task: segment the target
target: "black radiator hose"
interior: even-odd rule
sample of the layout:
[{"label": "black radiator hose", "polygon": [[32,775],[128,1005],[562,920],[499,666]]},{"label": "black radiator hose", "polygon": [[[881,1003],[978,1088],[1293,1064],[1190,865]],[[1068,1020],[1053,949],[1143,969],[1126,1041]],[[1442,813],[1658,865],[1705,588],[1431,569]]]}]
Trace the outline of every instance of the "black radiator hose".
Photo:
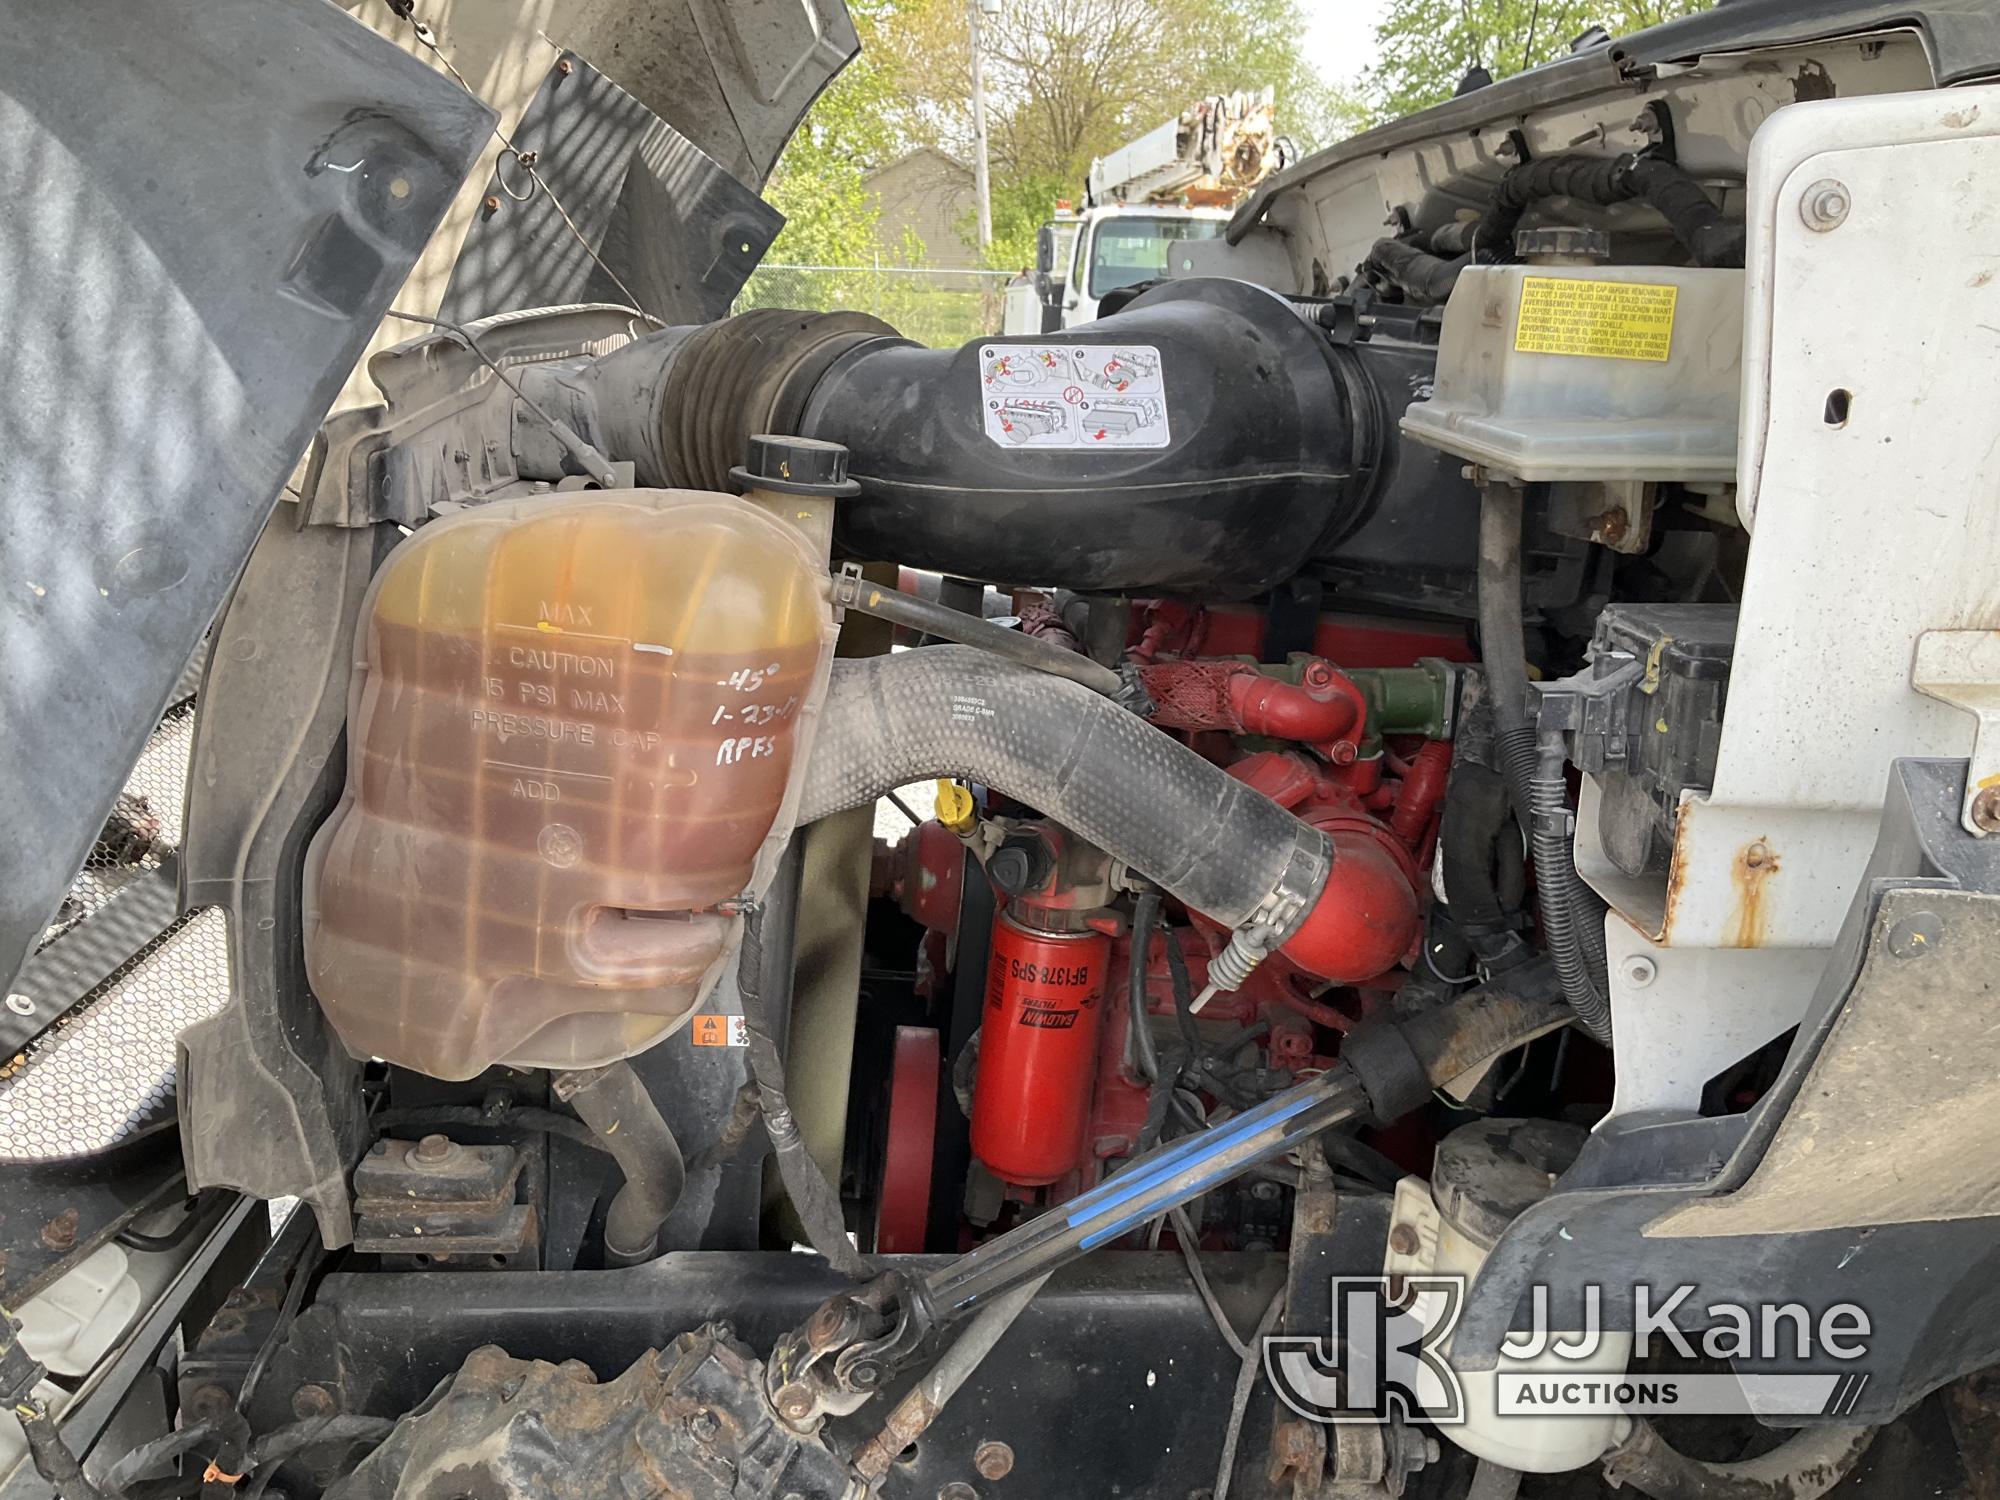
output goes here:
[{"label": "black radiator hose", "polygon": [[836,661],[806,771],[797,819],[800,825],[875,800],[887,790],[929,777],[957,777],[976,781],[1020,799],[1126,863],[1192,908],[1235,929],[1252,919],[1281,890],[1291,890],[1310,904],[1326,881],[1331,847],[1327,837],[1157,728],[1085,687],[964,647],[940,645],[883,657]]},{"label": "black radiator hose", "polygon": [[1233,990],[1274,950],[1308,973],[1339,982],[1357,982],[1393,967],[1416,940],[1420,926],[1417,897],[1408,865],[1363,832],[1312,827],[1151,724],[1083,686],[964,647],[928,647],[894,656],[836,662],[807,769],[797,820],[803,823],[874,800],[893,787],[929,777],[954,776],[982,783],[1034,807],[1204,915],[1232,929],[1231,942],[1208,966],[1209,989]]},{"label": "black radiator hose", "polygon": [[1429,252],[1415,244],[1404,240],[1383,239],[1377,241],[1370,252],[1364,267],[1400,289],[1413,301],[1427,305],[1440,304],[1447,300],[1459,274],[1471,258],[1464,253],[1448,259]]},{"label": "black radiator hose", "polygon": [[660,1229],[680,1198],[687,1177],[681,1149],[643,1082],[628,1062],[620,1061],[602,1067],[558,1073],[552,1081],[552,1091],[574,1109],[618,1163],[626,1179],[607,1209],[604,1230],[605,1260],[611,1267],[637,1265],[655,1257]]}]

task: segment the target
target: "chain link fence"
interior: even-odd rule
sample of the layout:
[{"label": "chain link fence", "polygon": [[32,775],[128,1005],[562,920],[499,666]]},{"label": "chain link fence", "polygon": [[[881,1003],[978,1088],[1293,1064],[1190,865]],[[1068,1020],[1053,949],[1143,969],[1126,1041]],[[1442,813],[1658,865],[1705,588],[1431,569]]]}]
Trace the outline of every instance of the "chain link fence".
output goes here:
[{"label": "chain link fence", "polygon": [[1004,296],[1009,272],[903,267],[878,263],[867,266],[764,264],[753,273],[733,306],[734,313],[756,308],[788,308],[816,311],[854,310],[878,316],[912,340],[934,347],[952,347],[1001,330]]}]

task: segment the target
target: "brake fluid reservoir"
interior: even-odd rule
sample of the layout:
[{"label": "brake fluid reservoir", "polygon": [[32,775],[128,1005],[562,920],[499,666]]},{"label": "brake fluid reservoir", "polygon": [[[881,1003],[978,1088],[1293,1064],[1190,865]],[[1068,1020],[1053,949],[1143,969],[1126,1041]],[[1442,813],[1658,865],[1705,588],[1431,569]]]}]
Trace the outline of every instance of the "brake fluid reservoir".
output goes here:
[{"label": "brake fluid reservoir", "polygon": [[307,852],[304,943],[310,980],[321,1006],[348,1049],[447,1079],[468,1079],[489,1066],[597,1066],[646,1048],[683,1021],[713,986],[740,932],[739,899],[762,893],[787,838],[812,725],[824,693],[834,634],[824,549],[754,504],[710,492],[636,490],[487,505],[430,523],[398,546],[381,568],[363,605],[350,707],[347,790]]}]

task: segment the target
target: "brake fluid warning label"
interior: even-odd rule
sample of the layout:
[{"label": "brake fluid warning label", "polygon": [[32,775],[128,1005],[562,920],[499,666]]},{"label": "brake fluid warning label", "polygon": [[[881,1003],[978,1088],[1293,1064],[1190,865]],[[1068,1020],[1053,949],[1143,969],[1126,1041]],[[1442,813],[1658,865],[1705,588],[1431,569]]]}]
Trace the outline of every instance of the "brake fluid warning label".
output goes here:
[{"label": "brake fluid warning label", "polygon": [[1670,354],[1678,288],[1672,285],[1531,276],[1523,280],[1514,348],[1517,352],[1559,354],[1659,362],[1667,361]]},{"label": "brake fluid warning label", "polygon": [[1070,450],[1100,448],[1164,448],[1171,442],[1160,350],[1149,345],[1069,345],[995,344],[980,346],[979,373],[985,434],[1001,447]]}]

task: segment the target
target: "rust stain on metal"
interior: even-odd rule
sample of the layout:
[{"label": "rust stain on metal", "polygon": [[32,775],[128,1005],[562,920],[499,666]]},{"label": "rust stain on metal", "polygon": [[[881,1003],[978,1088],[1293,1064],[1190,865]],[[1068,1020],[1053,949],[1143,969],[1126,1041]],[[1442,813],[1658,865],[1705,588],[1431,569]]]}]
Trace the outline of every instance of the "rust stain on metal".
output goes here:
[{"label": "rust stain on metal", "polygon": [[1616,547],[1627,535],[1631,522],[1623,508],[1613,507],[1593,517],[1591,522],[1593,539],[1605,545]]},{"label": "rust stain on metal", "polygon": [[1781,869],[1778,855],[1763,838],[1744,845],[1731,865],[1731,878],[1735,891],[1735,904],[1722,946],[1733,948],[1758,948],[1763,946],[1769,919],[1769,884]]},{"label": "rust stain on metal", "polygon": [[940,1410],[939,1406],[927,1397],[920,1382],[891,1411],[881,1430],[868,1440],[856,1454],[853,1463],[854,1470],[871,1484],[878,1482],[888,1471],[892,1463],[928,1429]]},{"label": "rust stain on metal", "polygon": [[1323,1431],[1313,1423],[1301,1421],[1279,1423],[1272,1431],[1270,1460],[1267,1475],[1272,1485],[1281,1484],[1288,1475],[1308,1477],[1316,1485],[1322,1475],[1325,1461],[1325,1439]]},{"label": "rust stain on metal", "polygon": [[46,1223],[40,1233],[40,1239],[45,1248],[55,1252],[62,1252],[73,1248],[77,1240],[79,1216],[78,1210],[73,1207],[61,1212]]}]

